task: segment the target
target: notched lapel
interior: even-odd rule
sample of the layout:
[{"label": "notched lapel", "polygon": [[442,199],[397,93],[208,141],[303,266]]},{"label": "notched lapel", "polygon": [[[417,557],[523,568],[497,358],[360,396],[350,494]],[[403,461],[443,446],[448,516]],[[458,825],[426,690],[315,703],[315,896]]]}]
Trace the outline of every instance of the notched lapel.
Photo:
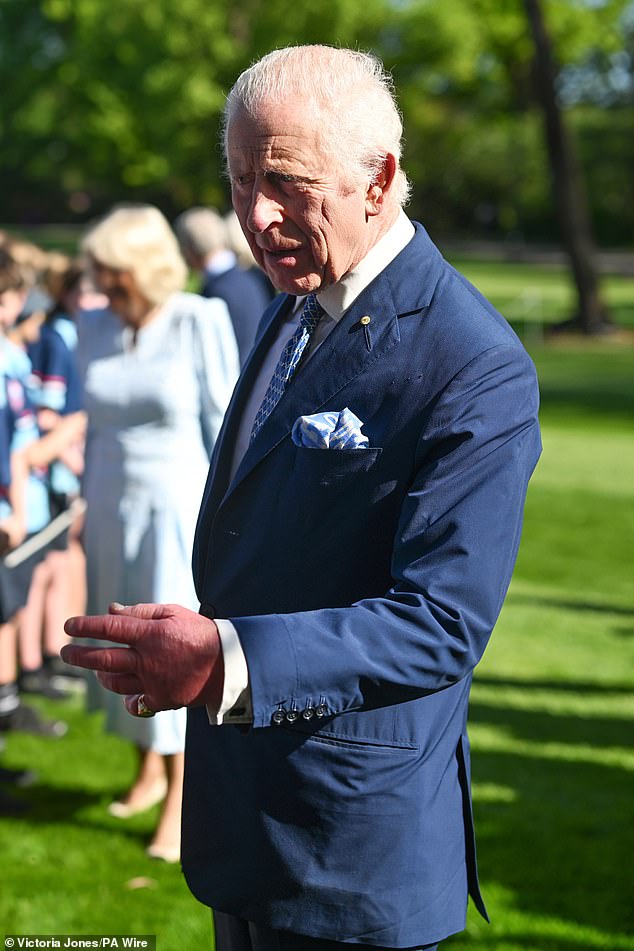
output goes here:
[{"label": "notched lapel", "polygon": [[300,370],[248,449],[229,488],[230,493],[276,445],[290,433],[294,423],[299,416],[317,413],[342,389],[359,374],[371,372],[372,365],[399,343],[398,314],[395,307],[390,286],[382,273],[351,307],[319,348]]},{"label": "notched lapel", "polygon": [[216,466],[210,479],[209,503],[219,503],[275,445],[288,434],[298,416],[316,413],[349,382],[395,346],[399,342],[398,317],[425,309],[429,305],[442,269],[442,257],[422,226],[415,222],[415,235],[406,247],[364,291],[317,351],[301,369],[247,451],[230,485],[227,481],[237,429],[247,397],[282,318],[296,298],[285,295],[272,305],[270,317],[242,374],[230,405],[216,456]]},{"label": "notched lapel", "polygon": [[280,323],[284,318],[289,308],[293,306],[295,298],[284,294],[273,308],[270,317],[264,326],[241,374],[225,416],[225,422],[219,435],[216,457],[218,461],[215,475],[223,485],[223,473],[228,473],[233,456],[235,441],[244,409],[265,357],[272,344],[279,329]]},{"label": "notched lapel", "polygon": [[[198,525],[194,559],[198,578],[207,547],[204,540],[208,537],[211,523],[220,505],[257,464],[288,434],[298,416],[316,413],[344,387],[362,372],[368,373],[367,387],[372,386],[371,373],[373,364],[399,344],[398,318],[424,310],[430,303],[443,268],[443,260],[422,226],[415,222],[416,233],[411,242],[360,296],[322,345],[301,370],[247,451],[230,486],[227,485],[237,429],[248,395],[281,320],[295,299],[284,294],[271,305],[270,315],[238,383],[223,425],[211,468]],[[360,323],[363,317],[370,317],[369,324]],[[372,346],[368,349],[365,327]]]},{"label": "notched lapel", "polygon": [[215,511],[227,488],[237,433],[245,404],[265,356],[278,330],[280,322],[296,298],[286,295],[281,295],[271,304],[269,316],[264,315],[261,328],[252,351],[241,373],[225,415],[212,456],[207,480],[202,500],[196,536],[201,535],[207,528],[206,522]]}]

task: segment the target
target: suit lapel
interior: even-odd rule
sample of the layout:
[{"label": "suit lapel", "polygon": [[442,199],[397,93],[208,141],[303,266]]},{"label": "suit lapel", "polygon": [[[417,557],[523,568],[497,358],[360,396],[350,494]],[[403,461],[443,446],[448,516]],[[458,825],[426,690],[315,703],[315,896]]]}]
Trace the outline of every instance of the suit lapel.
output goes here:
[{"label": "suit lapel", "polygon": [[[389,266],[364,290],[323,343],[300,370],[246,452],[231,483],[227,486],[236,435],[246,400],[283,317],[294,299],[285,295],[273,312],[241,377],[230,405],[215,456],[215,467],[211,474],[204,502],[213,512],[275,446],[289,434],[298,416],[318,413],[344,387],[360,373],[370,371],[373,364],[399,343],[398,316],[419,311],[429,303],[440,271],[441,256],[421,226],[417,224],[414,238]],[[360,319],[370,317],[369,323]]]},{"label": "suit lapel", "polygon": [[210,474],[210,480],[218,490],[223,492],[226,488],[234,452],[235,442],[245,406],[256,380],[263,361],[271,346],[278,332],[280,324],[295,300],[292,296],[283,295],[274,304],[269,318],[265,322],[263,328],[239,379],[226,412],[223,425],[219,434]]},{"label": "suit lapel", "polygon": [[271,305],[269,314],[264,316],[256,343],[236,385],[214,448],[200,510],[196,533],[193,556],[195,573],[199,557],[202,553],[199,549],[199,540],[205,537],[211,520],[225,493],[228,484],[237,433],[247,400],[264,359],[278,331],[280,323],[296,299],[287,295],[280,295]]},{"label": "suit lapel", "polygon": [[[371,368],[372,364],[398,343],[399,337],[397,317],[389,289],[380,275],[369,290],[364,292],[339,322],[319,348],[299,371],[244,456],[229,489],[230,493],[279,442],[288,436],[297,418],[319,412],[355,377]],[[361,323],[361,317],[370,318],[370,322],[365,325]]]}]

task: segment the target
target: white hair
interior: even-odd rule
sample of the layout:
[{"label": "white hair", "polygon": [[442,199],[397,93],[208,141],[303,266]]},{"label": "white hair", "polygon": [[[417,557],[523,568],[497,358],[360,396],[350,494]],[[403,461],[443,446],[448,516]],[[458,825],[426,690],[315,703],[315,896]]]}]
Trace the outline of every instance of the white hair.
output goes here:
[{"label": "white hair", "polygon": [[182,248],[187,252],[192,252],[196,255],[204,256],[225,249],[228,245],[228,239],[226,225],[222,217],[215,209],[207,207],[193,207],[179,215],[174,222],[174,229]]},{"label": "white hair", "polygon": [[321,148],[337,156],[339,165],[357,181],[374,180],[382,168],[387,154],[393,154],[398,164],[393,188],[395,197],[401,206],[408,202],[410,185],[400,165],[403,135],[402,120],[395,98],[392,78],[377,57],[357,51],[320,45],[306,45],[274,50],[255,63],[241,74],[227,96],[224,114],[224,141],[226,153],[228,129],[235,111],[241,107],[253,116],[263,104],[279,104],[301,99],[301,114],[317,124]]},{"label": "white hair", "polygon": [[92,227],[81,242],[81,250],[106,267],[131,272],[141,293],[152,305],[162,305],[171,294],[183,288],[187,277],[187,267],[180,253],[175,235],[160,210],[152,205],[123,205],[117,207]]}]

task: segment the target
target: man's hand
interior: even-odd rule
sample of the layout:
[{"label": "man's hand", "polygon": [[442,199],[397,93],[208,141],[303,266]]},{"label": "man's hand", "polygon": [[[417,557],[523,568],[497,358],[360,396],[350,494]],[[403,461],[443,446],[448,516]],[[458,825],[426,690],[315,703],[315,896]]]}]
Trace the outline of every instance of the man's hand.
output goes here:
[{"label": "man's hand", "polygon": [[97,677],[103,686],[117,693],[135,696],[126,700],[126,706],[134,714],[136,706],[136,695],[143,694],[146,706],[153,711],[206,704],[215,710],[219,708],[223,691],[224,669],[218,631],[214,621],[178,605],[139,604],[132,606],[111,604],[108,615],[69,618],[65,624],[65,632],[72,637],[103,639],[130,646],[105,648],[71,645],[62,648],[61,656],[66,663],[97,671]]}]

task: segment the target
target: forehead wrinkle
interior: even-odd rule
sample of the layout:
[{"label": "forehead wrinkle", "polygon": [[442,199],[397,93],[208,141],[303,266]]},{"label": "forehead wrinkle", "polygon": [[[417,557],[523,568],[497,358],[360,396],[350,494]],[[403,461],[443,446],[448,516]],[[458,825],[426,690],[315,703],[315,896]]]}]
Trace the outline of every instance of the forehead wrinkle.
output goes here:
[{"label": "forehead wrinkle", "polygon": [[[260,136],[261,141],[254,142],[249,136],[247,142],[234,141],[230,144],[228,157],[229,167],[242,161],[249,166],[254,166],[263,171],[295,170],[299,169],[314,174],[317,170],[315,160],[316,154],[303,137],[284,134],[281,136]],[[295,139],[300,143],[300,147],[295,147],[291,144],[285,143],[288,138]]]},{"label": "forehead wrinkle", "polygon": [[[237,146],[257,150],[265,150],[278,149],[282,151],[293,149],[311,148],[315,143],[310,141],[312,137],[299,132],[286,131],[282,132],[264,131],[257,133],[252,130],[229,133],[229,149],[231,150]],[[285,145],[288,140],[298,144]]]},{"label": "forehead wrinkle", "polygon": [[305,108],[302,114],[303,118],[299,121],[295,112],[273,103],[270,108],[260,109],[256,115],[242,109],[233,114],[227,129],[227,140],[228,152],[237,144],[250,149],[265,149],[278,148],[283,151],[288,150],[311,150],[319,146],[315,125],[305,121]]}]

